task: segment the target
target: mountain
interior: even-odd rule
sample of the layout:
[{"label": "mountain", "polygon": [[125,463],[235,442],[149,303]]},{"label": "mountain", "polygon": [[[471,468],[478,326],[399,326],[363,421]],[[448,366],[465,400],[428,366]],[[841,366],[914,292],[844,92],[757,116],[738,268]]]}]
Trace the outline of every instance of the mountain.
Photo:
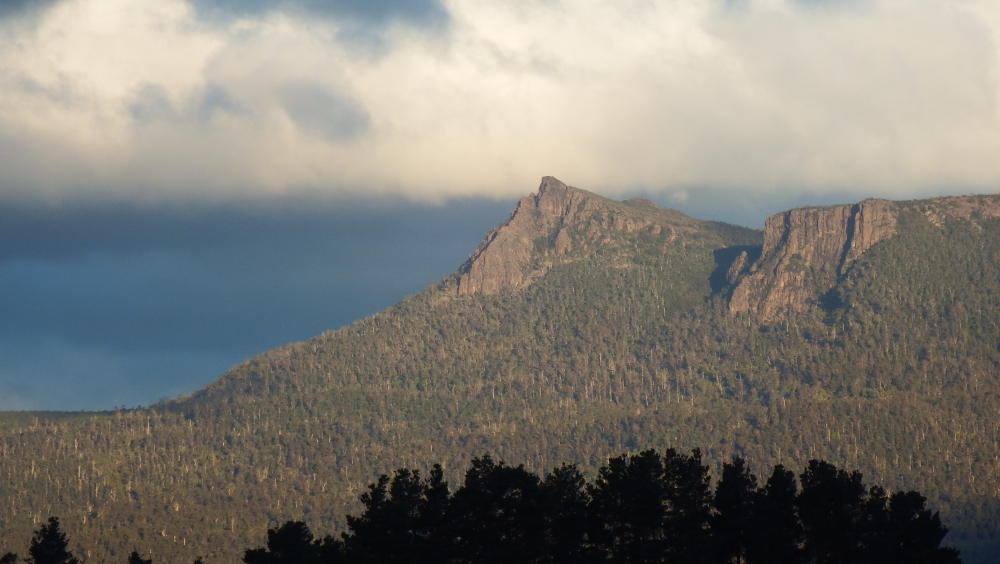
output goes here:
[{"label": "mountain", "polygon": [[740,453],[759,475],[776,463],[801,469],[810,457],[861,470],[868,482],[925,492],[952,532],[945,541],[961,548],[967,562],[993,562],[1000,553],[1000,422],[1000,196],[968,196],[904,202],[869,200],[853,205],[793,210],[769,218],[763,232],[694,218],[639,200],[615,202],[546,177],[537,192],[520,200],[507,222],[491,232],[456,273],[385,311],[314,339],[268,351],[228,371],[205,389],[146,409],[59,417],[8,414],[0,418],[0,497],[8,510],[0,515],[0,551],[19,551],[39,522],[58,514],[78,553],[97,561],[124,560],[133,549],[150,549],[155,561],[235,561],[244,548],[259,545],[268,525],[303,518],[321,535],[342,528],[344,512],[358,512],[357,497],[378,474],[403,466],[421,468],[441,461],[454,484],[472,456],[488,453],[543,471],[567,461],[591,471],[622,451],[647,447],[701,448],[713,465]]}]

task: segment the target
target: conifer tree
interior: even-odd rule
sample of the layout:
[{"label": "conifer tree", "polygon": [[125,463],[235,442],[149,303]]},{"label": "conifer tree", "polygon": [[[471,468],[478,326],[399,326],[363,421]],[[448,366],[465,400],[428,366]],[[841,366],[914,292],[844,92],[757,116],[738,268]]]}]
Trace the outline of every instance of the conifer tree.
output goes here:
[{"label": "conifer tree", "polygon": [[345,547],[352,560],[356,562],[388,563],[399,562],[413,563],[440,560],[442,553],[433,554],[428,545],[440,536],[439,527],[447,498],[447,487],[441,479],[440,467],[436,467],[429,482],[422,481],[418,470],[397,469],[391,481],[385,474],[360,497],[366,509],[359,517],[350,516],[346,519],[351,532],[345,535]]},{"label": "conifer tree", "polygon": [[418,521],[418,526],[424,541],[419,552],[415,555],[418,559],[413,562],[438,562],[451,556],[452,541],[447,525],[448,514],[451,496],[448,484],[444,479],[443,467],[439,464],[434,464],[424,486],[423,499]]},{"label": "conifer tree", "polygon": [[804,527],[810,560],[818,564],[835,564],[861,561],[864,553],[863,536],[863,523],[865,512],[865,489],[860,472],[848,473],[825,461],[811,460],[800,477],[802,490],[798,498],[799,514]]},{"label": "conifer tree", "polygon": [[747,550],[753,525],[752,521],[754,494],[757,488],[756,477],[750,472],[742,458],[734,456],[731,462],[723,465],[722,476],[717,485],[713,502],[716,513],[712,519],[713,543],[718,555],[720,562],[742,564],[747,562]]},{"label": "conifer tree", "polygon": [[47,524],[43,524],[35,533],[29,549],[30,557],[29,561],[33,564],[75,564],[79,562],[67,548],[67,540],[65,534],[61,531],[58,518],[50,517]]},{"label": "conifer tree", "polygon": [[700,449],[693,449],[690,455],[681,454],[669,448],[663,456],[664,473],[667,486],[667,496],[668,510],[665,525],[668,560],[673,563],[682,564],[694,564],[711,561],[712,551],[710,525],[712,497],[708,467],[702,463]]},{"label": "conifer tree", "polygon": [[582,474],[575,465],[563,465],[556,468],[546,476],[540,487],[542,511],[545,521],[546,562],[582,562],[586,560],[587,525],[586,521],[589,498],[586,489],[586,482]]},{"label": "conifer tree", "polygon": [[450,515],[457,550],[470,561],[479,563],[538,562],[543,554],[544,522],[540,511],[539,478],[521,465],[512,467],[485,456],[473,460],[462,487],[458,489],[452,499]]},{"label": "conifer tree", "polygon": [[747,559],[750,564],[799,564],[805,561],[805,555],[801,547],[804,539],[802,526],[797,512],[796,501],[798,497],[798,490],[794,473],[780,465],[776,465],[764,486],[756,491],[753,497],[753,502],[751,522],[752,533],[747,539]]},{"label": "conifer tree", "polygon": [[143,559],[137,551],[133,550],[128,559],[128,564],[152,564],[152,559]]},{"label": "conifer tree", "polygon": [[[314,542],[314,538],[312,533],[303,521],[289,521],[277,529],[269,529],[267,547],[246,550],[243,561],[247,564],[318,564],[322,562],[329,562],[329,539]],[[320,560],[326,555],[326,560]]]},{"label": "conifer tree", "polygon": [[610,459],[607,465],[601,468],[595,482],[587,488],[592,501],[590,514],[591,524],[590,538],[596,550],[603,552],[605,558],[613,561],[638,563],[657,562],[661,559],[664,551],[667,490],[664,474],[663,460],[655,450],[650,449],[634,455],[624,455]]},{"label": "conifer tree", "polygon": [[926,498],[916,491],[894,493],[889,501],[886,537],[893,539],[890,552],[884,555],[884,561],[909,562],[925,564],[952,564],[960,562],[957,549],[939,546],[948,530],[941,524],[939,514],[925,508]]}]

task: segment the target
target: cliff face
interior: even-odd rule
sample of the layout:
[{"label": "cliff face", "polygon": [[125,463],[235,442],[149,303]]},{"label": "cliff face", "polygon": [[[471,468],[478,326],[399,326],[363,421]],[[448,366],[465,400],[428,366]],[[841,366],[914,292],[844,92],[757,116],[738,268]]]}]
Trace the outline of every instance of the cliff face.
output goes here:
[{"label": "cliff face", "polygon": [[515,290],[526,286],[543,274],[556,263],[568,261],[596,245],[610,242],[617,234],[644,232],[667,245],[681,233],[694,230],[702,223],[673,210],[661,209],[646,200],[616,202],[577,188],[568,186],[554,177],[543,177],[537,192],[524,197],[519,201],[507,222],[490,232],[458,272],[456,291],[459,295],[494,294],[506,290]]},{"label": "cliff face", "polygon": [[897,209],[893,203],[882,200],[866,200],[859,204],[817,208],[800,208],[771,216],[765,224],[763,249],[759,260],[749,268],[749,272],[737,280],[730,302],[731,312],[753,312],[768,320],[775,318],[783,310],[803,310],[816,295],[817,284],[829,285],[871,246],[895,234]]},{"label": "cliff face", "polygon": [[457,288],[458,294],[494,294],[506,288],[517,288],[527,283],[530,274],[529,267],[533,261],[536,239],[550,235],[556,230],[554,245],[557,254],[566,254],[573,244],[566,234],[560,229],[563,223],[578,213],[578,203],[588,199],[553,177],[544,177],[537,193],[527,195],[520,200],[506,223],[490,232],[460,270]]},{"label": "cliff face", "polygon": [[899,213],[903,210],[917,211],[933,224],[940,227],[947,218],[969,220],[980,218],[1000,217],[1000,199],[996,196],[963,196],[910,202],[894,202],[872,199],[853,205],[795,209],[772,216],[765,223],[763,250],[759,259],[749,267],[736,263],[730,268],[729,279],[734,285],[729,306],[732,313],[751,312],[766,321],[774,320],[786,311],[800,311],[817,302],[825,291],[830,289],[860,256],[876,244],[896,234]]}]

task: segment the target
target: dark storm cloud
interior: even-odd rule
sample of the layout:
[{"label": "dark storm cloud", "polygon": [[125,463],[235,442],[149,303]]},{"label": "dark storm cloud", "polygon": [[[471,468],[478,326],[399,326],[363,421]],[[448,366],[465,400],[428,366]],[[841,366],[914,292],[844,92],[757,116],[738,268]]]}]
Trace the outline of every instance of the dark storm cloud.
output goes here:
[{"label": "dark storm cloud", "polygon": [[368,1],[352,0],[194,0],[194,4],[202,13],[212,17],[228,17],[253,16],[276,12],[304,13],[311,16],[351,20],[368,25],[381,26],[394,21],[400,21],[420,26],[436,26],[448,21],[448,13],[438,0],[372,0]]},{"label": "dark storm cloud", "polygon": [[7,207],[0,210],[0,289],[0,408],[99,408],[144,403],[196,389],[249,356],[287,342],[304,339],[376,312],[436,281],[457,268],[487,230],[502,220],[510,204],[475,199],[437,207],[383,202],[351,203],[303,199],[293,202],[259,201],[241,206],[145,209],[120,205],[92,204],[67,208]]},{"label": "dark storm cloud", "polygon": [[60,0],[0,0],[0,18],[35,13],[44,9],[58,2]]},{"label": "dark storm cloud", "polygon": [[337,37],[341,43],[367,52],[379,54],[385,52],[388,46],[383,33],[389,24],[400,23],[423,29],[440,29],[447,25],[450,19],[449,14],[439,0],[376,0],[370,1],[348,0],[192,0],[201,18],[212,20],[227,20],[240,17],[260,17],[275,13],[279,13],[311,19],[321,19],[337,23]]}]

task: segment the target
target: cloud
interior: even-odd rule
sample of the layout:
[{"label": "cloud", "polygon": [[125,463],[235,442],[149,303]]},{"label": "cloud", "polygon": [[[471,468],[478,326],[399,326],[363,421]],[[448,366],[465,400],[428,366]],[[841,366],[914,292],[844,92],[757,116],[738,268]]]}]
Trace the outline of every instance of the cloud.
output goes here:
[{"label": "cloud", "polygon": [[699,0],[670,3],[584,1],[503,3],[452,0],[445,2],[186,2],[182,0],[61,0],[31,18],[11,17],[0,21],[0,199],[71,200],[96,196],[129,200],[226,199],[305,192],[390,195],[423,201],[478,194],[508,199],[530,190],[545,173],[610,195],[639,192],[668,196],[706,187],[768,197],[792,193],[907,196],[949,192],[995,191],[1000,179],[1000,63],[1000,6],[988,0]]},{"label": "cloud", "polygon": [[437,0],[368,0],[364,1],[350,0],[195,0],[194,5],[200,15],[225,18],[254,17],[272,13],[296,13],[333,19],[345,19],[376,26],[380,26],[400,21],[415,25],[438,25],[447,20],[447,12]]},{"label": "cloud", "polygon": [[381,52],[388,47],[385,35],[386,29],[396,24],[414,27],[440,30],[448,24],[448,13],[438,0],[192,0],[199,18],[220,23],[229,23],[239,19],[267,17],[276,14],[283,14],[314,21],[318,19],[337,23],[336,37],[343,42],[366,51]]},{"label": "cloud", "polygon": [[370,124],[370,120],[365,110],[355,101],[343,98],[340,94],[320,84],[305,82],[286,85],[283,89],[281,97],[285,111],[300,130],[316,132],[331,141],[346,141],[356,138],[367,130]]},{"label": "cloud", "polygon": [[58,0],[0,0],[0,18],[16,17],[30,15],[42,11]]}]

